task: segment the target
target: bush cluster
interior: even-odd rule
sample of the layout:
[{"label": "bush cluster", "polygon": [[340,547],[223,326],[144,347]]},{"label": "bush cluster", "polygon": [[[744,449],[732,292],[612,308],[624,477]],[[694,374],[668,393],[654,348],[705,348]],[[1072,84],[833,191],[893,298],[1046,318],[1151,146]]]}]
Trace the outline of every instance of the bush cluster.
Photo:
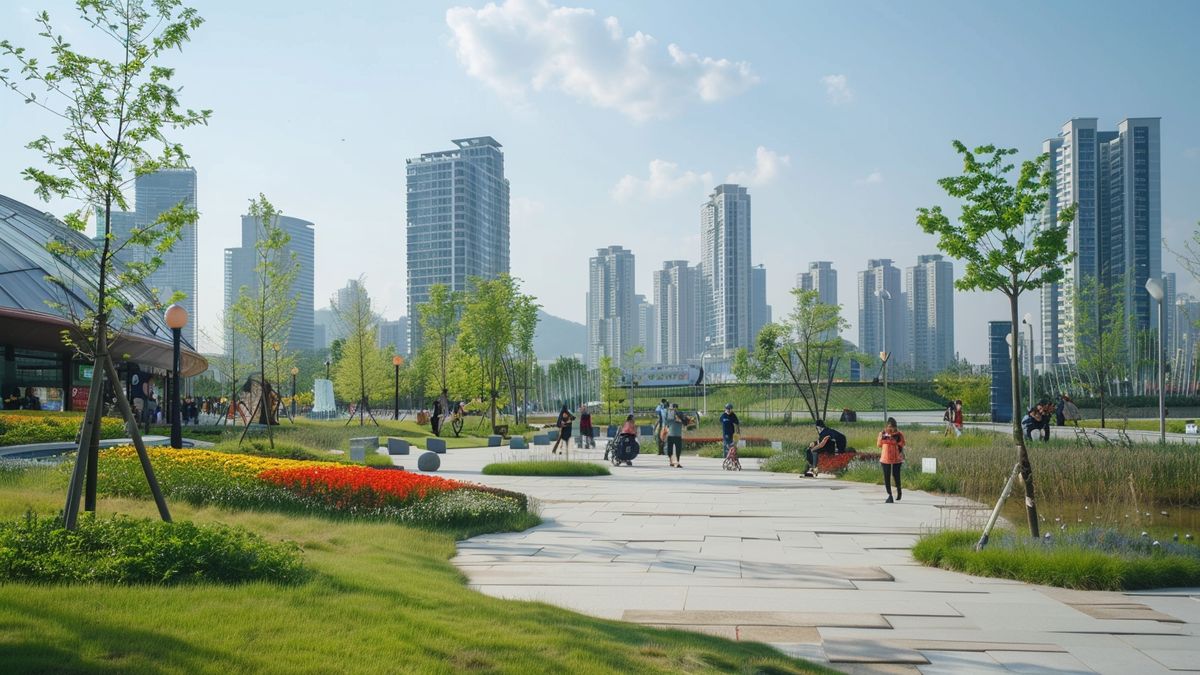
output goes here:
[{"label": "bush cluster", "polygon": [[607,476],[612,474],[605,465],[588,462],[548,460],[525,460],[494,463],[483,466],[482,473],[486,475],[547,476]]},{"label": "bush cluster", "polygon": [[188,522],[169,523],[128,517],[96,518],[89,515],[80,519],[78,529],[71,531],[64,529],[59,520],[28,513],[22,518],[0,522],[0,581],[9,582],[137,584],[232,583],[259,581],[294,584],[307,578],[298,547],[292,543],[272,543],[245,529],[214,524],[200,525]]},{"label": "bush cluster", "polygon": [[[12,414],[0,414],[0,446],[17,445],[36,443],[74,441],[78,436],[83,417],[77,415],[63,416]],[[127,435],[122,419],[102,417],[101,430],[101,438],[121,438]]]}]

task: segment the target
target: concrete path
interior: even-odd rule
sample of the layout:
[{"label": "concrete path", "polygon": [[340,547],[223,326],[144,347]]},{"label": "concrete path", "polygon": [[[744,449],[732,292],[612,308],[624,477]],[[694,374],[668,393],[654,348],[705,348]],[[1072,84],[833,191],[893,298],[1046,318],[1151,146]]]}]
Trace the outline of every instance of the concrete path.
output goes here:
[{"label": "concrete path", "polygon": [[[469,577],[471,587],[496,597],[542,601],[591,615],[770,643],[787,653],[831,665],[847,672],[895,673],[1002,672],[1054,672],[1150,673],[1200,668],[1200,589],[1131,593],[1073,592],[1003,580],[977,578],[919,566],[908,552],[919,533],[942,526],[976,526],[986,512],[968,501],[907,491],[901,503],[884,504],[882,487],[756,471],[757,460],[745,460],[742,473],[723,472],[717,459],[688,458],[683,469],[670,469],[663,457],[642,455],[632,468],[616,468],[612,477],[552,478],[481,476],[478,470],[488,462],[529,456],[530,451],[484,448],[448,451],[438,474],[521,491],[539,500],[545,524],[527,532],[486,535],[461,542],[453,562]],[[544,447],[533,456],[548,456]]]}]

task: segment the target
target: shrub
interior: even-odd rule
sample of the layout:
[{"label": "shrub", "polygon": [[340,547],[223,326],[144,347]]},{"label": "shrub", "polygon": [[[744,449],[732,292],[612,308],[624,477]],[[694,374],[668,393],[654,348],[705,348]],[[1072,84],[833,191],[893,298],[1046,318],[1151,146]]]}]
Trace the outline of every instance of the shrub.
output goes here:
[{"label": "shrub", "polygon": [[[769,446],[750,446],[737,449],[739,458],[768,458],[774,456],[778,452]],[[722,457],[722,443],[702,445],[697,451],[697,456],[701,457],[716,458]]]},{"label": "shrub", "polygon": [[527,460],[495,463],[489,464],[482,468],[482,473],[486,475],[548,476],[607,476],[612,474],[605,465],[587,462],[569,461],[549,461]]},{"label": "shrub", "polygon": [[57,519],[42,518],[28,512],[24,518],[0,522],[0,581],[54,583],[172,584],[205,582],[238,583],[261,580],[279,583],[296,583],[308,576],[302,564],[299,548],[293,543],[271,543],[244,529],[215,524],[199,525],[188,522],[173,523],[125,517],[103,518],[83,517],[75,531],[65,530]]},{"label": "shrub", "polygon": [[[959,481],[947,473],[923,473],[914,462],[908,461],[903,464],[901,472],[901,482],[904,488],[932,492],[955,494],[959,492]],[[878,455],[863,456],[847,465],[845,471],[839,475],[839,479],[883,485],[883,477]]]},{"label": "shrub", "polygon": [[1200,585],[1200,548],[1170,544],[1155,546],[1152,542],[1126,536],[1114,530],[1089,529],[1081,533],[1043,540],[1034,540],[1001,532],[984,551],[975,551],[973,547],[979,535],[973,532],[949,531],[923,536],[913,548],[913,556],[924,564],[981,576],[997,577],[1082,590],[1106,590],[1115,591],[1169,587],[1184,587]]},{"label": "shrub", "polygon": [[[34,443],[74,441],[78,436],[82,422],[82,417],[78,415],[52,415],[0,414],[0,446],[19,445]],[[127,436],[123,421],[117,418],[105,418],[101,421],[101,438],[121,438]]]},{"label": "shrub", "polygon": [[[723,438],[719,436],[714,437],[685,437],[683,440],[683,448],[686,450],[692,450],[705,445],[715,444],[719,447],[723,442]],[[751,447],[765,446],[770,447],[770,439],[765,437],[753,436],[741,436],[740,440],[745,441],[746,446]]]}]

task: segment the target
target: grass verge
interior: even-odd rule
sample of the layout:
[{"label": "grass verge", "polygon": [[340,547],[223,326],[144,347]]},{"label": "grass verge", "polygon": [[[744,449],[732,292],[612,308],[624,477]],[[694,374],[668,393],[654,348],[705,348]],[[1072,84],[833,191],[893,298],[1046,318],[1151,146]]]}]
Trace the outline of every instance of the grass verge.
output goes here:
[{"label": "grass verge", "polygon": [[[461,573],[447,561],[456,552],[452,535],[379,522],[339,521],[293,514],[219,509],[172,502],[175,519],[242,526],[271,541],[297,541],[313,577],[295,586],[258,582],[235,586],[124,587],[102,584],[60,586],[14,583],[0,585],[0,660],[10,672],[115,672],[262,673],[324,671],[453,673],[471,671],[518,673],[694,672],[767,673],[834,672],[783,656],[766,645],[592,618],[545,604],[499,600],[468,589]],[[50,515],[62,507],[61,487],[47,488],[45,471],[29,471],[19,484],[9,484],[0,494],[0,518],[18,517],[28,509]],[[103,499],[100,509],[154,518],[154,504],[142,500]]]},{"label": "grass verge", "polygon": [[481,472],[486,475],[546,476],[607,476],[612,474],[605,465],[588,462],[572,461],[548,461],[526,460],[494,463],[486,465]]},{"label": "grass verge", "polygon": [[[740,459],[755,458],[768,458],[776,455],[777,451],[768,446],[749,446],[737,449],[737,453]],[[702,446],[696,451],[696,455],[700,457],[713,458],[718,458],[722,457],[722,448],[720,444],[707,444]]]},{"label": "grass verge", "polygon": [[[906,489],[949,494],[956,494],[959,490],[959,481],[946,473],[923,473],[911,462],[904,462],[901,471],[901,485]],[[838,477],[845,480],[883,485],[883,476],[880,463],[876,461],[854,461]]]},{"label": "grass verge", "polygon": [[1152,542],[1130,537],[1114,530],[1089,530],[1046,540],[1033,540],[1002,532],[981,552],[973,549],[979,534],[974,532],[949,531],[923,536],[912,550],[913,556],[924,564],[981,576],[1004,578],[1081,590],[1104,590],[1115,591],[1200,585],[1200,551],[1197,547],[1170,543],[1156,546]]}]

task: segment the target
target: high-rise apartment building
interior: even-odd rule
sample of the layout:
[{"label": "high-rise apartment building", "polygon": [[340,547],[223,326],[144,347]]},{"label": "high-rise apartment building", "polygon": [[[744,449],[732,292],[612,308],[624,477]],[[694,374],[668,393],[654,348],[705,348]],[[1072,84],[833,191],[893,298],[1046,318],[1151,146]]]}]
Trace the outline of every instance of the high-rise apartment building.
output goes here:
[{"label": "high-rise apartment building", "polygon": [[1042,350],[1046,364],[1065,364],[1075,361],[1074,289],[1090,278],[1113,290],[1123,299],[1130,336],[1157,328],[1156,308],[1144,288],[1147,279],[1162,276],[1160,147],[1159,118],[1129,118],[1118,124],[1116,131],[1100,131],[1095,118],[1075,118],[1064,124],[1059,135],[1043,144],[1054,179],[1044,218],[1055,221],[1062,210],[1073,204],[1078,209],[1070,230],[1068,246],[1076,258],[1067,266],[1065,280],[1042,289]]},{"label": "high-rise apartment building", "polygon": [[638,345],[644,349],[644,362],[648,364],[659,364],[658,351],[659,343],[657,326],[659,322],[655,305],[647,301],[644,295],[638,293],[635,298],[637,317],[637,336]]},{"label": "high-rise apartment building", "polygon": [[[867,269],[858,273],[858,316],[859,350],[875,358],[883,351],[891,352],[889,371],[894,373],[896,368],[907,364],[907,334],[905,318],[906,301],[901,289],[901,273],[891,259],[870,259]],[[880,297],[880,290],[886,290],[890,298]],[[886,323],[886,337],[884,332]]]},{"label": "high-rise apartment building", "polygon": [[455,291],[466,290],[470,277],[494,278],[510,271],[510,216],[509,183],[504,174],[504,157],[500,143],[489,136],[454,140],[455,149],[423,154],[407,160],[407,309],[410,349],[415,352],[421,345],[419,306],[428,301],[430,287],[441,283]]},{"label": "high-rise apartment building", "polygon": [[[181,204],[186,210],[197,210],[197,181],[195,168],[181,168],[160,170],[135,178],[134,212],[112,212],[112,232],[117,241],[126,241],[134,227],[147,227],[156,222],[161,214]],[[199,317],[197,313],[198,223],[183,228],[180,237],[169,252],[161,255],[162,265],[146,279],[146,285],[155,290],[159,301],[165,303],[177,291],[185,296],[179,303],[187,309],[191,318],[181,333],[189,345],[195,345]],[[160,254],[144,246],[129,245],[117,254],[117,260],[123,263],[132,261],[145,262]]]},{"label": "high-rise apartment building", "polygon": [[634,256],[632,251],[619,246],[598,249],[596,255],[589,259],[589,288],[586,298],[588,343],[587,364],[588,368],[596,368],[603,356],[610,356],[614,365],[623,365],[626,353],[638,344],[638,327],[636,305]]},{"label": "high-rise apartment building", "polygon": [[751,333],[748,347],[752,349],[761,328],[772,321],[771,308],[767,301],[767,277],[765,267],[761,264],[751,268]]},{"label": "high-rise apartment building", "polygon": [[658,345],[657,356],[660,363],[672,365],[687,364],[699,357],[703,347],[702,316],[702,275],[699,267],[690,265],[685,259],[663,262],[663,269],[655,271],[653,277],[654,290],[653,298],[657,316]]},{"label": "high-rise apartment building", "polygon": [[393,321],[385,320],[380,322],[377,338],[377,347],[386,350],[392,350],[395,354],[404,355],[409,354],[408,345],[408,317],[402,317]]},{"label": "high-rise apartment building", "polygon": [[914,374],[919,377],[931,375],[939,372],[952,364],[955,356],[954,345],[954,324],[953,265],[941,255],[920,255],[915,266],[907,267],[905,271],[905,288],[908,364]]},{"label": "high-rise apartment building", "polygon": [[838,305],[837,274],[830,261],[814,261],[809,263],[808,271],[797,274],[796,288],[804,290],[816,290],[818,294],[818,299],[822,304],[831,305]]},{"label": "high-rise apartment building", "polygon": [[705,306],[703,311],[704,335],[714,356],[728,358],[738,348],[751,346],[752,337],[751,240],[751,199],[746,188],[732,184],[717,185],[701,209],[702,271]]},{"label": "high-rise apartment building", "polygon": [[[315,227],[312,222],[287,216],[278,216],[275,223],[289,238],[278,262],[282,269],[288,265],[296,264],[296,274],[292,281],[290,296],[296,303],[287,333],[286,344],[289,351],[314,350],[314,278]],[[241,293],[245,292],[251,297],[256,297],[258,280],[255,270],[258,263],[257,245],[264,233],[260,219],[245,215],[241,218],[241,246],[224,249],[224,308],[228,316]],[[229,332],[225,336],[227,346],[234,336]]]}]

